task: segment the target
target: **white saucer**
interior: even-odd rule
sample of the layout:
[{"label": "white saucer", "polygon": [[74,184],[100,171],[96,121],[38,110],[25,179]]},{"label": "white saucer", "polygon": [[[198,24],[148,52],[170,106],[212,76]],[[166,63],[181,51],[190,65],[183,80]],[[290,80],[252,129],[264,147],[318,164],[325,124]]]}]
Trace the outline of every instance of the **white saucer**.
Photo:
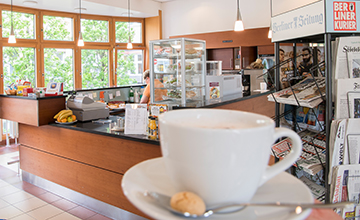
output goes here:
[{"label": "white saucer", "polygon": [[[140,210],[151,217],[158,220],[162,219],[167,220],[184,220],[185,218],[177,216],[153,203],[148,202],[142,197],[141,193],[147,190],[157,192],[171,196],[177,192],[174,188],[166,173],[162,158],[156,158],[141,162],[128,170],[124,175],[122,181],[122,188],[125,195],[130,201],[134,205]],[[314,200],[310,191],[306,185],[296,178],[284,172],[271,179],[258,189],[251,202],[273,202],[277,201],[282,202],[296,202],[312,203]],[[248,207],[242,211],[231,214],[215,214],[206,219],[222,220],[227,219],[266,220],[296,220],[305,219],[310,213],[312,209],[307,209],[297,216],[291,209],[285,208],[261,207]]]}]

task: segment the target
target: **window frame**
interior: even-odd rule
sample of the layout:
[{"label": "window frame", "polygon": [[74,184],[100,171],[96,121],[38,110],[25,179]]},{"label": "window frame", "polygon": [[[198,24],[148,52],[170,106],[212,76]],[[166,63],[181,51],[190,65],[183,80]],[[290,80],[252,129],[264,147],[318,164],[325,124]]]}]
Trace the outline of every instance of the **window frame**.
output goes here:
[{"label": "window frame", "polygon": [[[115,32],[114,31],[114,24],[112,17],[99,16],[95,15],[88,15],[82,14],[81,17],[81,19],[97,20],[106,21],[108,22],[108,29],[109,27],[108,33],[108,37],[109,41],[107,42],[92,42],[84,41],[85,46],[108,46],[108,45],[113,43],[114,41]],[[78,40],[78,36],[80,29],[80,20],[79,21],[79,27],[78,25],[79,30],[77,32],[76,41]],[[79,18],[80,19],[80,15]]]},{"label": "window frame", "polygon": [[[118,86],[117,84],[117,80],[118,72],[117,74],[118,60],[118,51],[120,50],[130,50],[126,48],[127,47],[123,48],[118,47],[116,48],[115,49],[114,66],[114,79],[117,86]],[[145,70],[145,55],[146,57],[145,52],[147,51],[143,48],[132,48],[134,49],[129,49],[132,50],[142,50],[143,56],[143,64],[142,62],[143,68],[143,73]],[[131,84],[133,85],[129,85],[127,86],[137,85],[139,84]]]},{"label": "window frame", "polygon": [[[91,46],[92,45],[87,46],[86,45],[80,48],[78,46],[79,52],[79,57],[80,61],[79,65],[79,74],[78,79],[81,84],[79,88],[80,89],[82,89],[82,69],[81,54],[82,52],[80,51],[84,49],[87,50],[108,50],[109,57],[108,58],[109,71],[108,76],[109,83],[108,87],[111,87],[115,85],[113,80],[114,78],[114,76],[113,69],[114,71],[112,59],[111,57],[113,56],[113,48],[108,46],[97,46],[99,45]],[[116,84],[116,81],[115,82]]]},{"label": "window frame", "polygon": [[76,51],[76,47],[74,46],[70,47],[66,45],[57,44],[53,43],[54,44],[49,44],[41,46],[40,54],[42,62],[41,63],[41,71],[42,69],[41,76],[41,80],[43,85],[45,85],[45,64],[44,53],[44,49],[48,48],[61,49],[72,49],[73,51],[73,71],[74,89],[76,89]]},{"label": "window frame", "polygon": [[[3,47],[21,47],[32,48],[34,49],[35,63],[35,73],[34,71],[35,77],[35,81],[37,85],[39,80],[39,77],[38,71],[39,69],[39,63],[38,58],[39,54],[39,50],[37,46],[37,44],[31,43],[22,43],[10,44],[6,42],[7,43],[3,43],[1,49],[1,58],[3,61]],[[1,68],[1,80],[0,85],[2,85],[2,87],[0,89],[1,94],[3,94],[3,91],[1,91],[4,87],[4,75],[3,70],[4,66],[2,61],[0,66]]]},{"label": "window frame", "polygon": [[[137,22],[141,23],[142,29],[142,43],[133,43],[133,48],[136,49],[140,48],[145,47],[145,19],[143,18],[130,18],[130,22]],[[127,22],[129,21],[128,18],[124,17],[120,17],[118,18],[114,18],[114,22],[113,26],[114,28],[114,40],[115,44],[120,46],[121,47],[125,47],[126,49],[127,42],[125,43],[116,42],[116,22]]]},{"label": "window frame", "polygon": [[[28,47],[35,48],[35,56],[36,62],[35,72],[36,87],[45,87],[44,58],[44,48],[56,48],[73,49],[74,53],[74,89],[78,90],[82,89],[81,65],[81,49],[105,49],[109,51],[109,87],[117,86],[117,77],[115,73],[117,62],[117,50],[126,50],[127,43],[116,43],[115,27],[116,21],[124,22],[128,22],[128,17],[103,16],[86,14],[81,14],[81,18],[85,19],[100,20],[108,21],[108,32],[109,42],[85,42],[85,46],[79,48],[77,45],[78,36],[80,28],[80,14],[76,13],[64,12],[39,9],[13,6],[13,12],[33,14],[34,16],[35,39],[21,39],[17,38],[16,44],[9,44],[7,38],[0,36],[0,40],[2,44],[1,51],[1,59],[2,57],[3,47]],[[73,41],[44,40],[43,35],[43,16],[51,16],[73,18]],[[142,43],[133,43],[134,47],[133,50],[143,50],[143,69],[147,68],[146,67],[147,51],[145,39],[145,18],[130,18],[130,22],[137,22],[141,23],[142,29]],[[4,94],[3,64],[1,61],[0,66],[0,94]],[[11,6],[6,4],[0,3],[0,10],[11,11]],[[2,25],[2,13],[0,13],[0,25]]]},{"label": "window frame", "polygon": [[[13,5],[13,7],[12,11],[15,12],[22,13],[33,14],[34,16],[34,30],[35,38],[33,39],[28,39],[16,38],[17,43],[28,43],[37,42],[37,39],[38,41],[40,31],[38,25],[37,25],[39,21],[39,11],[28,9],[27,8],[15,7]],[[11,6],[6,5],[2,5],[0,8],[1,11],[0,16],[0,23],[1,27],[3,27],[2,20],[2,11],[4,10],[11,11]],[[8,37],[3,37],[2,34],[2,30],[1,32],[1,40],[2,40],[6,39],[6,43],[8,41]]]},{"label": "window frame", "polygon": [[[76,21],[77,17],[76,14],[65,13],[61,12],[57,12],[41,11],[40,13],[40,17],[39,21],[40,25],[40,43],[50,43],[63,44],[67,44],[76,42]],[[48,40],[44,39],[43,28],[44,30],[43,21],[43,16],[50,16],[59,17],[72,18],[73,20],[73,40],[71,41],[51,40]]]}]

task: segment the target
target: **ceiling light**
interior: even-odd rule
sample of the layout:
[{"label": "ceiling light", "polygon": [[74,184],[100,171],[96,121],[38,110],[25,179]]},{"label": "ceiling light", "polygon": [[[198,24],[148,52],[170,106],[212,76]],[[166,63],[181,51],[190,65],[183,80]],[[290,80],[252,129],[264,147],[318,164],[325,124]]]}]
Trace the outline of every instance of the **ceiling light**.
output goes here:
[{"label": "ceiling light", "polygon": [[73,9],[75,10],[74,11],[78,12],[79,10],[79,12],[82,11],[87,11],[87,8],[81,7],[83,8],[78,7]]},{"label": "ceiling light", "polygon": [[272,0],[270,0],[270,25],[268,34],[268,38],[271,39],[272,37],[272,20],[271,22],[272,14]]},{"label": "ceiling light", "polygon": [[127,49],[133,49],[133,46],[131,42],[131,35],[130,20],[130,0],[128,0],[128,19],[129,33],[128,32],[129,36],[129,40],[127,45]]},{"label": "ceiling light", "polygon": [[13,27],[13,13],[12,9],[13,1],[11,0],[11,29],[10,34],[8,39],[8,43],[16,43],[16,40]]},{"label": "ceiling light", "polygon": [[81,47],[84,46],[84,43],[81,30],[81,11],[82,9],[81,4],[81,0],[79,0],[79,7],[80,17],[79,21],[80,27],[79,36],[77,46]]},{"label": "ceiling light", "polygon": [[240,11],[239,2],[241,0],[237,0],[237,21],[235,23],[234,31],[243,31],[244,29],[244,27]]},{"label": "ceiling light", "polygon": [[37,5],[39,3],[35,0],[24,0],[23,3],[25,5],[29,5],[29,6],[33,5]]}]

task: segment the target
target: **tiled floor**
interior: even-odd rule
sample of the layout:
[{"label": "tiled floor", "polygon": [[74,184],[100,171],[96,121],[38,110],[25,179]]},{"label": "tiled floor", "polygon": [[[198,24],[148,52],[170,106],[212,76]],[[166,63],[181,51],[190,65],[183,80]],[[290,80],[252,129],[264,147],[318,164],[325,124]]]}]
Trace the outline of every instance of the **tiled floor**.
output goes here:
[{"label": "tiled floor", "polygon": [[18,146],[13,145],[9,147],[0,146],[0,219],[15,220],[74,220],[78,219],[95,220],[108,220],[110,219],[93,211],[72,202],[45,190],[21,180],[21,178],[18,174],[18,164],[16,163],[7,166],[7,162],[17,160],[19,155],[18,152]]}]

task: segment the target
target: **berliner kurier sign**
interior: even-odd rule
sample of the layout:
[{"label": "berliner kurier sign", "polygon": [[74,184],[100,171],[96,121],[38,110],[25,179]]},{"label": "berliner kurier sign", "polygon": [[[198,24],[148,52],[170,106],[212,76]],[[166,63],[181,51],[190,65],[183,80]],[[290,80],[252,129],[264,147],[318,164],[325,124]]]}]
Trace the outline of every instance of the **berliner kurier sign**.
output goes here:
[{"label": "berliner kurier sign", "polygon": [[291,11],[272,17],[271,21],[272,23],[272,29],[273,33],[272,42],[283,41],[289,39],[299,38],[309,36],[326,33],[340,33],[359,32],[359,26],[357,18],[358,14],[357,11],[360,10],[359,1],[328,0],[325,1],[319,1]]}]

